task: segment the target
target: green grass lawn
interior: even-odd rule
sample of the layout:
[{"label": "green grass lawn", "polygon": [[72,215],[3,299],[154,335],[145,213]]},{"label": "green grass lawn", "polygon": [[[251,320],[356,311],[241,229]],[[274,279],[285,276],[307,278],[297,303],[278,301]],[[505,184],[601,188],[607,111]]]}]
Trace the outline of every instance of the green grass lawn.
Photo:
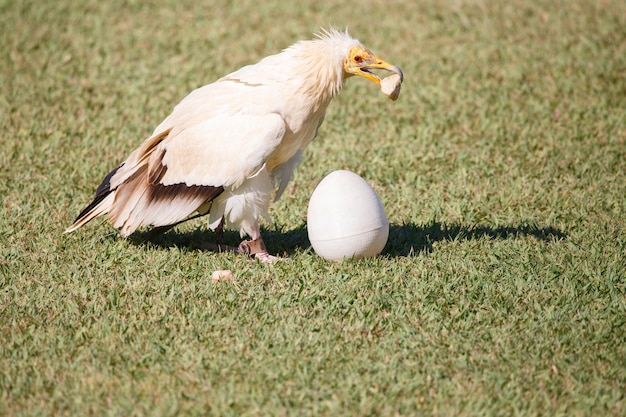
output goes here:
[{"label": "green grass lawn", "polygon": [[[623,0],[397,1],[260,2],[256,1],[0,1],[0,396],[0,415],[93,415],[372,416],[417,415],[618,416],[626,414],[626,11]],[[190,222],[147,244],[121,239],[110,225],[98,220],[68,237],[61,234],[92,196],[102,177],[132,151],[188,92],[246,64],[253,63],[330,24],[349,31],[385,59],[403,68],[406,77],[400,100],[392,103],[367,81],[353,78],[329,109],[326,120],[282,200],[272,207],[273,224],[264,228],[269,250],[292,261],[267,265],[204,250],[203,242],[215,239],[203,219]],[[330,264],[314,254],[306,234],[306,204],[319,179],[335,169],[349,169],[363,176],[380,195],[391,223],[389,242],[380,258]],[[235,281],[213,283],[210,276],[216,269],[232,269]],[[239,243],[236,233],[226,234],[227,243]]]}]

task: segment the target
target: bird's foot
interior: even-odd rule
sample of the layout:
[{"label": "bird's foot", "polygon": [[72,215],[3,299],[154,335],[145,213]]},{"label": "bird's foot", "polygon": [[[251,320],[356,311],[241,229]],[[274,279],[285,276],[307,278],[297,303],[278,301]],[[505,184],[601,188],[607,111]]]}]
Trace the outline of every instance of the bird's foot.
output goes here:
[{"label": "bird's foot", "polygon": [[280,260],[284,260],[284,258],[281,258],[271,255],[266,251],[265,252],[261,252],[254,254],[255,259],[256,259],[263,263],[272,263]]},{"label": "bird's foot", "polygon": [[282,259],[268,253],[262,238],[258,238],[253,240],[246,240],[242,241],[238,248],[238,252],[241,254],[248,255],[264,263],[271,263]]}]

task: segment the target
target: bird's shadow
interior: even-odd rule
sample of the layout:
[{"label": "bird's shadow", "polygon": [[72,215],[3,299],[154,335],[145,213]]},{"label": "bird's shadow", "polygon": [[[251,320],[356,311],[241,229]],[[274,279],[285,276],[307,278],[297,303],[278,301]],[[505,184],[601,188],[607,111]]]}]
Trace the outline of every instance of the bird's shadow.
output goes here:
[{"label": "bird's shadow", "polygon": [[[383,251],[383,256],[394,257],[406,257],[421,253],[431,253],[434,243],[444,241],[471,240],[479,239],[501,240],[524,237],[531,237],[539,241],[546,242],[558,241],[567,238],[566,233],[554,227],[541,227],[530,222],[517,225],[508,225],[504,226],[448,224],[433,220],[427,224],[419,225],[414,223],[396,224],[390,224],[388,241]],[[174,229],[166,233],[147,239],[148,234],[135,233],[130,240],[137,245],[149,244],[164,248],[176,247],[187,250],[214,251],[215,235],[203,227],[189,231],[182,232]],[[263,237],[270,253],[289,256],[297,252],[307,251],[311,248],[305,223],[297,227],[289,230],[278,228],[263,231]],[[223,243],[227,245],[236,247],[241,241],[238,233],[225,231]]]}]

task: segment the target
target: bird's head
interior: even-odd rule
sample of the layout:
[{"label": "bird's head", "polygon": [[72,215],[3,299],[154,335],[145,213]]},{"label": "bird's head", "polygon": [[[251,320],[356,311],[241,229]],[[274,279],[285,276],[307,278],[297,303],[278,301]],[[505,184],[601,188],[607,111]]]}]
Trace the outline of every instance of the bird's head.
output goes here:
[{"label": "bird's head", "polygon": [[384,70],[393,72],[399,75],[401,80],[403,79],[403,74],[400,68],[385,61],[374,54],[368,49],[362,45],[357,45],[351,47],[344,61],[344,71],[347,76],[362,76],[374,82],[380,87],[380,78],[371,70]]},{"label": "bird's head", "polygon": [[[353,76],[361,76],[381,86],[381,79],[373,72],[377,70],[386,70],[394,73],[400,84],[403,78],[401,69],[385,61],[376,55],[357,40],[351,37],[347,31],[338,31],[331,28],[328,30],[322,29],[313,40],[297,42],[278,55],[276,62],[282,69],[278,72],[283,76],[291,74],[285,78],[297,81],[299,89],[317,100],[326,101],[336,95],[342,87],[346,79]],[[391,95],[387,94],[381,87],[384,93],[393,99]],[[284,70],[289,69],[294,72],[288,72]]]}]

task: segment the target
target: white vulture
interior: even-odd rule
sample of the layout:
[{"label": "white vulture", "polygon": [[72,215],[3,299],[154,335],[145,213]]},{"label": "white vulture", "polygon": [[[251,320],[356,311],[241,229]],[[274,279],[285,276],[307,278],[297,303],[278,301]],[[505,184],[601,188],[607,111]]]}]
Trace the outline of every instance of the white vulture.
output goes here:
[{"label": "white vulture", "polygon": [[97,189],[94,199],[79,215],[65,233],[74,231],[98,216],[107,215],[110,222],[125,238],[142,226],[152,226],[160,232],[191,218],[208,214],[210,228],[219,232],[224,226],[239,231],[242,238],[247,235],[251,240],[244,240],[237,250],[265,262],[277,259],[267,252],[260,233],[259,217],[268,219],[268,209],[274,193],[274,201],[280,197],[300,160],[303,149],[315,138],[331,99],[339,92],[347,78],[358,75],[381,85],[381,80],[372,70],[389,70],[402,78],[401,69],[381,59],[347,33],[331,29],[318,34],[314,40],[301,41],[253,65],[249,65],[191,92],[135,151],[120,165],[108,174]]}]

